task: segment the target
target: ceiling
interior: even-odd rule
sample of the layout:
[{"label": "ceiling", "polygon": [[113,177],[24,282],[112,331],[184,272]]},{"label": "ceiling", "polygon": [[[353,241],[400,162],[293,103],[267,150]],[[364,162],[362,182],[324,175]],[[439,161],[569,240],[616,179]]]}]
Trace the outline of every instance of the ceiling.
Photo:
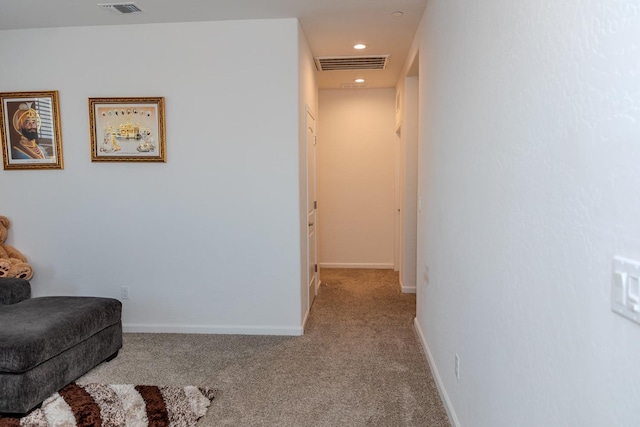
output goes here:
[{"label": "ceiling", "polygon": [[[394,87],[403,66],[416,30],[428,0],[135,0],[135,4],[142,9],[143,13],[123,15],[115,15],[96,4],[101,3],[124,3],[128,1],[90,0],[0,0],[0,30],[59,27],[156,23],[254,19],[298,18],[305,33],[314,57],[333,56],[390,55],[386,70],[334,71],[322,71],[318,73],[319,88],[340,88],[343,84],[354,85],[355,78],[364,78],[367,86],[371,88]],[[358,51],[352,48],[355,43],[365,43],[368,47],[364,50]],[[403,12],[402,16],[392,16],[395,11]]]}]

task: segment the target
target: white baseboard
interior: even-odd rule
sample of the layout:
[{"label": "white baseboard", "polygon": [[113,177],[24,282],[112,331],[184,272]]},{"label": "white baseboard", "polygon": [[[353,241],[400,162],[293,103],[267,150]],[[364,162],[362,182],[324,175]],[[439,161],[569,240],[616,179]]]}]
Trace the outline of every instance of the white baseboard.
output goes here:
[{"label": "white baseboard", "polygon": [[[310,310],[307,310],[305,313],[302,326],[303,333],[306,328],[306,325],[308,320],[310,316]],[[317,294],[318,295],[321,283],[322,283],[321,280],[318,280],[315,289],[315,294],[317,298]]]},{"label": "white baseboard", "polygon": [[302,328],[303,332],[306,328],[306,324],[309,318],[310,314],[310,310],[307,310],[305,313],[302,326]]},{"label": "white baseboard", "polygon": [[357,269],[393,269],[394,265],[391,263],[320,263],[320,268],[334,268]]},{"label": "white baseboard", "polygon": [[417,289],[414,285],[413,287],[409,286],[405,286],[401,284],[401,291],[402,293],[411,294],[415,294],[417,293]]},{"label": "white baseboard", "polygon": [[436,383],[440,395],[451,423],[455,427],[461,427],[453,407],[447,393],[438,370],[436,366],[435,361],[425,337],[416,318],[414,318],[414,326],[426,357],[431,371]]},{"label": "white baseboard", "polygon": [[304,331],[303,326],[297,327],[284,327],[275,326],[271,327],[253,326],[236,326],[226,325],[222,326],[214,325],[178,325],[156,324],[123,324],[123,331],[131,333],[174,333],[197,334],[256,335],[298,336],[303,335]]},{"label": "white baseboard", "polygon": [[405,286],[401,279],[399,282],[401,292],[407,294],[416,294],[417,291],[415,286]]}]

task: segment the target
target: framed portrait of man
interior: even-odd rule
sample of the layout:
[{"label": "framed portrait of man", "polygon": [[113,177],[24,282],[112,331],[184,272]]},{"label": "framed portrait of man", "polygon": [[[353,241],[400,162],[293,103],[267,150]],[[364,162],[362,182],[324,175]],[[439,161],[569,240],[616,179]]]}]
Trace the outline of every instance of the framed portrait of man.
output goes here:
[{"label": "framed portrait of man", "polygon": [[43,92],[10,92],[0,93],[0,124],[3,164],[4,170],[21,169],[63,169],[62,144],[60,126],[58,92],[53,90]]}]

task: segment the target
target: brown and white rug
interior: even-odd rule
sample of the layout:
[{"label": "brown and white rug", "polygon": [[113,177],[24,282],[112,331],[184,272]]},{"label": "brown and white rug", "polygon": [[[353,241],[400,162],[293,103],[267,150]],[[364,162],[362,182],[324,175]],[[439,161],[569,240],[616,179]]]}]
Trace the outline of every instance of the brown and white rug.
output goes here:
[{"label": "brown and white rug", "polygon": [[0,414],[0,427],[76,427],[186,427],[195,426],[197,422],[206,412],[211,402],[217,394],[217,390],[209,388],[191,386],[181,387],[135,385],[113,385],[95,384],[79,385],[72,383],[45,400],[40,408],[21,418],[4,417]]}]

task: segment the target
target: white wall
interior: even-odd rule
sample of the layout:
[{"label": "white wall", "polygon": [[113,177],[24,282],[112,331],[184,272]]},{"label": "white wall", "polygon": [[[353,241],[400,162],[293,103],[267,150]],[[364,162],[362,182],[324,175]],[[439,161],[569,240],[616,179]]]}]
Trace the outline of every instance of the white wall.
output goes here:
[{"label": "white wall", "polygon": [[[130,299],[124,303],[124,321],[126,330],[277,334],[301,334],[301,306],[299,151],[298,21],[294,19],[245,21],[7,31],[0,33],[0,53],[13,64],[0,68],[0,91],[59,90],[65,170],[59,171],[0,171],[0,211],[14,222],[9,242],[24,252],[35,268],[34,295],[70,294],[120,297],[120,286],[130,287]],[[162,96],[166,97],[167,164],[90,163],[87,97]],[[30,46],[30,56],[24,56],[24,46]]]},{"label": "white wall", "polygon": [[[417,325],[426,343],[444,394],[457,424],[464,426],[640,426],[640,371],[637,367],[640,350],[640,327],[610,311],[610,292],[614,254],[640,260],[640,203],[637,198],[640,176],[640,8],[635,0],[587,0],[520,2],[493,0],[475,3],[461,0],[430,0],[420,31],[421,132],[419,193],[425,206],[419,217],[419,279],[428,265],[430,281],[419,286]],[[460,356],[460,380],[454,377],[454,353]]]},{"label": "white wall", "polygon": [[362,90],[319,90],[319,105],[317,159],[319,242],[319,256],[322,267],[343,267],[393,268],[394,244],[394,153],[395,134],[394,129],[395,94],[393,89],[366,89]]}]

